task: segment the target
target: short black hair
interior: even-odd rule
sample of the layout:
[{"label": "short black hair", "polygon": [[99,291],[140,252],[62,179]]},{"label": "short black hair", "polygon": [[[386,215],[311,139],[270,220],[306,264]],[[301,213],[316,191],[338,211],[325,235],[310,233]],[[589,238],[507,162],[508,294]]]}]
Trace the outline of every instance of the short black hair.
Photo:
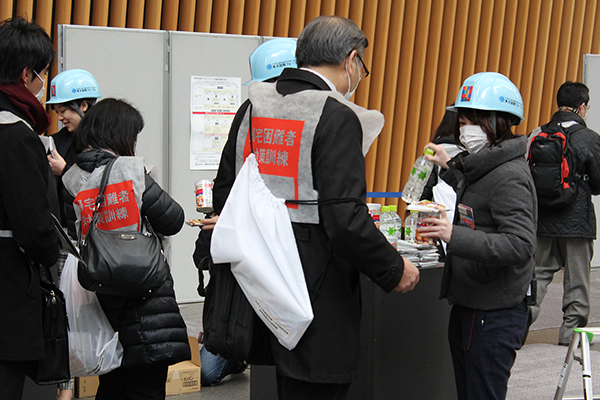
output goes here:
[{"label": "short black hair", "polygon": [[311,21],[303,30],[298,38],[296,52],[296,59],[298,67],[314,67],[326,65],[336,66],[341,64],[350,54],[354,49],[358,52],[360,56],[364,56],[364,50],[368,45],[368,41],[363,31],[352,21],[346,18],[335,16],[320,16]]},{"label": "short black hair", "polygon": [[588,104],[589,100],[589,88],[585,84],[578,82],[567,81],[561,85],[557,93],[557,103],[558,107],[570,107],[576,109],[583,104]]},{"label": "short black hair", "polygon": [[38,73],[55,61],[56,54],[49,36],[40,26],[19,17],[11,19],[7,19],[0,24],[0,84],[9,84],[21,82],[21,77],[24,69],[29,68]]},{"label": "short black hair", "polygon": [[144,126],[144,122],[140,112],[133,106],[125,100],[112,98],[106,98],[95,105],[86,113],[79,124],[75,138],[75,145],[76,151],[81,152],[89,149],[108,150],[113,152],[118,156],[134,156],[137,136]]}]

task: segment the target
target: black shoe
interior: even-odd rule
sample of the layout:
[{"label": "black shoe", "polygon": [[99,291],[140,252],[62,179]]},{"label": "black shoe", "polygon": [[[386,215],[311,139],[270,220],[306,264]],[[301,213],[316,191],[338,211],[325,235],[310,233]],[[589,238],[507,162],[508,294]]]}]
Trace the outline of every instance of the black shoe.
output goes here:
[{"label": "black shoe", "polygon": [[233,372],[231,373],[240,374],[238,373],[243,373],[248,367],[248,363],[245,362],[241,362],[239,368]]}]

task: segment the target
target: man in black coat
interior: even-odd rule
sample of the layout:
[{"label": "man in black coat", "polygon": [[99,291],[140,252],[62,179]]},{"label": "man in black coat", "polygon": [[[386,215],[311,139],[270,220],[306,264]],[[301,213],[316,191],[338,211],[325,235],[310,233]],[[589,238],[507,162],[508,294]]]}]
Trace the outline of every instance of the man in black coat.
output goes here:
[{"label": "man in black coat", "polygon": [[[560,209],[546,207],[540,202],[538,214],[537,247],[535,255],[537,284],[537,303],[531,309],[531,322],[535,321],[539,314],[541,304],[555,273],[564,267],[563,322],[559,331],[558,344],[567,346],[570,342],[574,328],[587,325],[590,309],[590,283],[591,261],[593,254],[593,242],[596,237],[596,217],[591,196],[600,194],[600,136],[586,127],[585,118],[588,112],[589,90],[583,83],[567,81],[558,89],[557,102],[559,109],[552,117],[552,122],[558,121],[569,136],[568,141],[574,160],[570,168],[575,168],[578,178],[575,182],[577,192],[570,205]],[[531,133],[532,138],[541,131],[541,126]]]},{"label": "man in black coat", "polygon": [[55,58],[55,53],[49,37],[41,27],[21,19],[6,20],[0,27],[0,148],[0,375],[0,398],[4,400],[21,399],[25,374],[31,363],[44,357],[44,339],[42,329],[42,312],[39,280],[40,264],[49,267],[57,261],[59,253],[58,238],[51,219],[49,202],[47,197],[49,168],[43,145],[38,136],[48,128],[51,120],[40,102],[44,93],[45,77]]},{"label": "man in black coat", "polygon": [[220,214],[239,170],[250,150],[248,133],[250,113],[252,117],[253,150],[257,157],[261,174],[273,195],[289,200],[318,200],[319,205],[301,205],[288,207],[314,315],[314,319],[294,349],[286,350],[269,331],[270,346],[276,366],[279,398],[289,400],[312,399],[347,399],[351,381],[357,377],[360,348],[360,271],[387,292],[412,290],[418,282],[419,272],[411,262],[403,259],[376,228],[366,206],[365,153],[383,125],[383,117],[379,112],[365,110],[349,102],[363,75],[369,75],[362,61],[368,42],[363,32],[350,20],[339,17],[318,17],[305,28],[298,39],[296,55],[298,67],[285,69],[276,83],[251,83],[248,101],[237,111],[221,160],[213,192],[215,212]]}]

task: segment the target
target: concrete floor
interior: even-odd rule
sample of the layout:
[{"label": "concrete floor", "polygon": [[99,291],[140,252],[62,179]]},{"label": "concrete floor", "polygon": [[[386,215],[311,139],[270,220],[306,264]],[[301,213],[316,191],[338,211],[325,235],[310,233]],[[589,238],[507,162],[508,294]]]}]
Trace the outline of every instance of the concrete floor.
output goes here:
[{"label": "concrete floor", "polygon": [[[169,396],[168,399],[177,400],[250,400],[250,368],[243,373],[228,376],[219,385],[211,387],[203,387],[200,392],[188,394],[184,394]],[[532,344],[543,343],[556,345],[558,336],[558,328],[545,329],[530,331],[525,344],[528,345]],[[201,319],[203,303],[180,304],[181,312],[185,320],[197,320]],[[600,284],[600,269],[592,271],[592,284]],[[562,282],[562,272],[556,274],[553,282]],[[600,345],[591,346],[591,350],[600,351]],[[600,326],[600,323],[590,323],[589,326]],[[93,397],[88,397],[87,400],[93,400]],[[561,313],[560,309],[555,312]]]}]

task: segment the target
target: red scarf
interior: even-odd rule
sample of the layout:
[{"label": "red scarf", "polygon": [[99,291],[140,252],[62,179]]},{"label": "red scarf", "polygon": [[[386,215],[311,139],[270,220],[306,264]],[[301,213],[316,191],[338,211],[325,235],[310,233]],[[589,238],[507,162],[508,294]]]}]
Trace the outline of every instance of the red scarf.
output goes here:
[{"label": "red scarf", "polygon": [[6,94],[11,102],[13,104],[20,110],[28,121],[34,123],[34,129],[38,134],[42,134],[47,130],[50,125],[51,121],[50,117],[42,105],[23,83],[15,83],[13,84],[8,84],[0,85],[0,92]]}]

